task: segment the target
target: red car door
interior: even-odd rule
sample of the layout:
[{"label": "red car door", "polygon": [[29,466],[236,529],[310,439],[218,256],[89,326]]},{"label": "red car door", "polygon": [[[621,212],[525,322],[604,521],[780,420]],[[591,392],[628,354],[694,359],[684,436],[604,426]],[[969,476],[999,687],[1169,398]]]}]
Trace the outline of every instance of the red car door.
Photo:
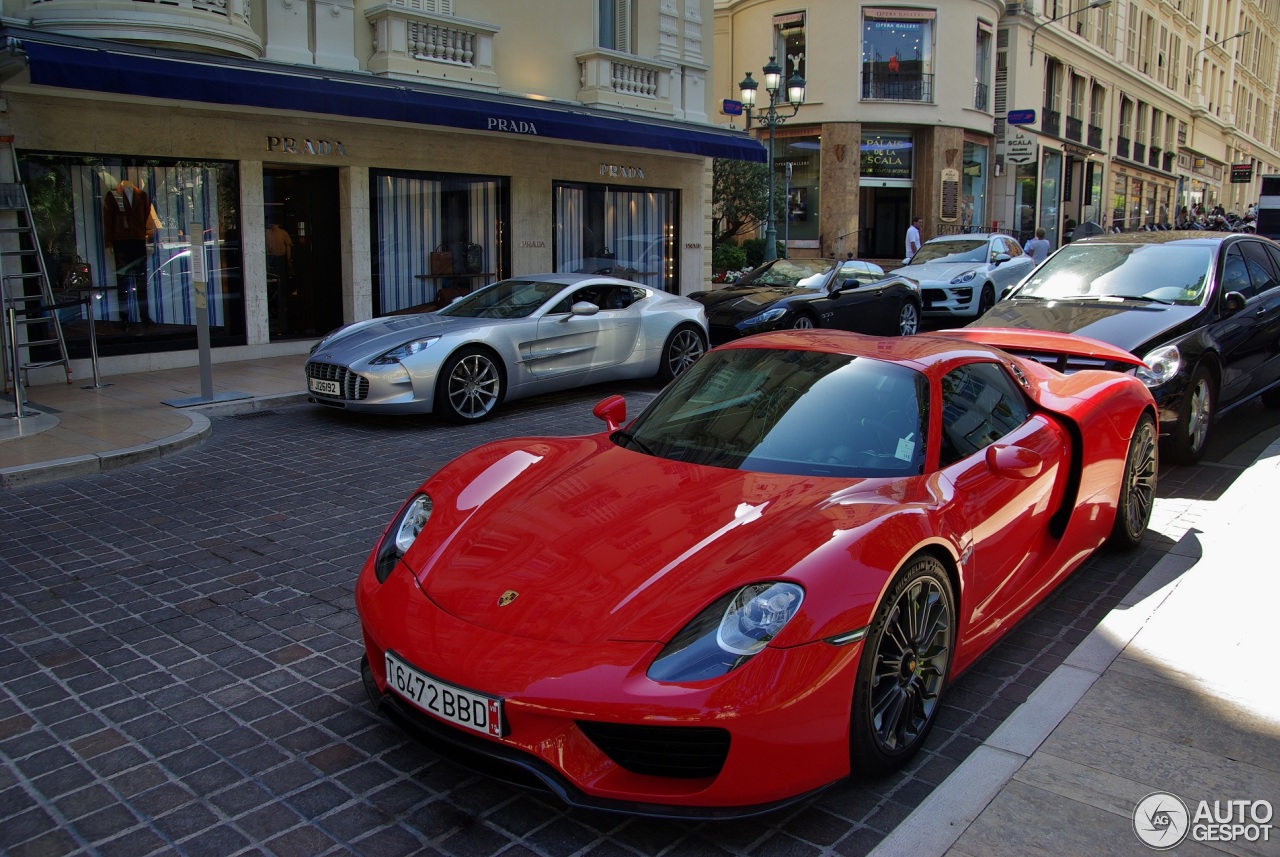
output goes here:
[{"label": "red car door", "polygon": [[972,363],[951,372],[942,381],[942,476],[954,487],[949,517],[966,537],[962,544],[966,583],[964,598],[968,639],[983,648],[990,635],[1002,629],[1021,608],[1019,593],[1045,573],[1043,564],[1058,544],[1048,526],[1064,490],[1070,438],[1058,423],[1043,414],[1033,414],[1019,387],[998,363]]}]

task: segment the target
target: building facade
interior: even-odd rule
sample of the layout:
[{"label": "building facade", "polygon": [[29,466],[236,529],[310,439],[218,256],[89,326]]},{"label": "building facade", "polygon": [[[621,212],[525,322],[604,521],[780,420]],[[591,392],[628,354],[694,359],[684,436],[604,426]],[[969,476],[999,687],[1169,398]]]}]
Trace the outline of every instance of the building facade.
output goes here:
[{"label": "building facade", "polygon": [[[609,271],[666,291],[691,292],[707,280],[710,256],[707,193],[714,156],[764,161],[761,144],[713,122],[709,81],[711,0],[552,0],[532,8],[499,0],[287,0],[153,3],[86,0],[4,0],[6,50],[0,68],[0,133],[10,139],[52,280],[70,264],[90,267],[90,308],[60,310],[77,377],[87,376],[90,318],[105,373],[191,365],[196,361],[196,318],[207,307],[214,361],[303,352],[338,325],[378,315],[421,309],[498,278],[548,271]],[[61,376],[33,372],[32,384]]]},{"label": "building facade", "polygon": [[797,71],[807,80],[807,103],[777,132],[775,180],[791,200],[787,222],[777,230],[793,255],[846,255],[887,260],[899,259],[911,215],[924,217],[926,238],[942,233],[994,229],[1026,239],[1042,226],[1055,247],[1085,221],[1124,230],[1176,223],[1179,210],[1200,204],[1243,213],[1260,194],[1260,175],[1280,170],[1280,0],[1085,0],[853,2],[826,0],[800,5],[781,0],[716,0],[713,86],[718,99],[738,99],[738,82],[776,55],[786,77]]}]

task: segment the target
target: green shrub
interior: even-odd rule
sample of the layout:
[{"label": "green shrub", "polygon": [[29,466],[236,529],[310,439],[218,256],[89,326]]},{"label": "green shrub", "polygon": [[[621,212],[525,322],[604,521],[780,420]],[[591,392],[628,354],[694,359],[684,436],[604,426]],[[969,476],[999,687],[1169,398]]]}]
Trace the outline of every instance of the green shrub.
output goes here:
[{"label": "green shrub", "polygon": [[[758,267],[764,260],[765,242],[764,238],[753,238],[742,241],[742,248],[746,254],[748,266],[752,268]],[[776,242],[776,257],[781,258],[786,254],[783,242]]]},{"label": "green shrub", "polygon": [[735,271],[747,267],[747,255],[741,246],[730,243],[723,243],[714,248],[712,256],[712,267],[714,272]]}]

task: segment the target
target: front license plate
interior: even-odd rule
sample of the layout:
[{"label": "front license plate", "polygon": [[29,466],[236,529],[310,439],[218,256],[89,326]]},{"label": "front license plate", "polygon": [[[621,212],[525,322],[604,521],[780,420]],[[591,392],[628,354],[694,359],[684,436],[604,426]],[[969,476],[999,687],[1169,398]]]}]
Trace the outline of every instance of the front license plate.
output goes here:
[{"label": "front license plate", "polygon": [[309,388],[312,392],[337,397],[341,397],[341,387],[337,381],[315,379],[309,379]]},{"label": "front license plate", "polygon": [[468,729],[496,737],[502,737],[501,700],[475,693],[440,681],[422,672],[388,651],[385,656],[387,682],[390,688],[420,709],[443,720]]}]

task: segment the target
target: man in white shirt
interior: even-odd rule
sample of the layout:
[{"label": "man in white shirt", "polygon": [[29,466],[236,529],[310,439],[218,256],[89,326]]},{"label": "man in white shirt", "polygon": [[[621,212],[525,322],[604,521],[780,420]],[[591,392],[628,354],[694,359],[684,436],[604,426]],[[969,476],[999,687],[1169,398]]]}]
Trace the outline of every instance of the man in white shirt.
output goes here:
[{"label": "man in white shirt", "polygon": [[1027,240],[1023,248],[1024,252],[1031,256],[1034,262],[1038,265],[1046,259],[1050,249],[1050,245],[1046,238],[1046,230],[1042,227],[1035,229],[1035,237]]},{"label": "man in white shirt", "polygon": [[923,218],[917,215],[913,219],[911,224],[906,233],[906,258],[910,259],[920,248],[922,243],[922,238],[920,228],[923,223]]}]

